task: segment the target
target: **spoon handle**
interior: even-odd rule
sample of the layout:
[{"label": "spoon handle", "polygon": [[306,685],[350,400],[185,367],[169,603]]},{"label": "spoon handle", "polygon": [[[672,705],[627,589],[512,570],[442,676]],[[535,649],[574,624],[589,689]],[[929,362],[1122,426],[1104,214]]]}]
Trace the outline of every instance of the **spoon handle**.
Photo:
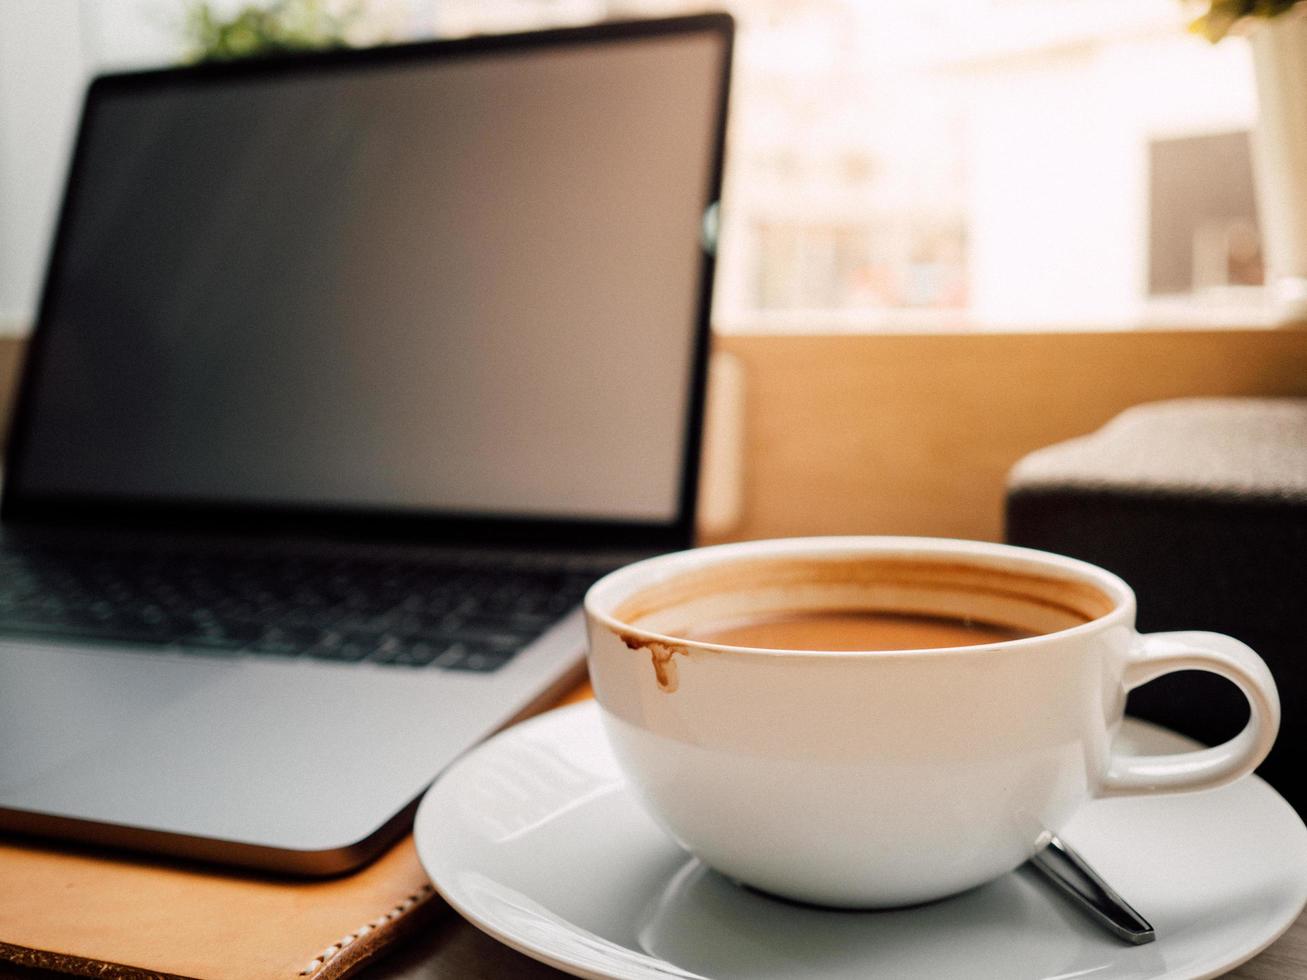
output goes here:
[{"label": "spoon handle", "polygon": [[1127,943],[1140,945],[1155,941],[1156,935],[1153,926],[1111,888],[1088,864],[1081,856],[1057,836],[1053,836],[1047,847],[1030,859],[1030,863],[1101,925]]}]

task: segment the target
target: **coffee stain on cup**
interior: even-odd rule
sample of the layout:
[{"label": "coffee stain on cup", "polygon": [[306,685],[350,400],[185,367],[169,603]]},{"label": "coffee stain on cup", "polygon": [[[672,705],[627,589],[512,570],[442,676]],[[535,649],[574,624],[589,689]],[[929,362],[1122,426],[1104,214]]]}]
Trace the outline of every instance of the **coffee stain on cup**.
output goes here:
[{"label": "coffee stain on cup", "polygon": [[619,633],[618,636],[628,648],[635,651],[649,650],[658,688],[666,693],[673,693],[677,690],[679,683],[676,661],[672,658],[678,654],[685,655],[687,652],[685,648],[659,642],[647,641],[631,634]]}]

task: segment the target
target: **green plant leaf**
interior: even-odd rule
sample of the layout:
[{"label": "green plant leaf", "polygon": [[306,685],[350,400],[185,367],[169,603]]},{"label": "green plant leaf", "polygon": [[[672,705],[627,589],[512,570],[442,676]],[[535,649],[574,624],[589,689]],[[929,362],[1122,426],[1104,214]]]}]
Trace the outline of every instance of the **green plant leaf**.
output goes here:
[{"label": "green plant leaf", "polygon": [[1189,30],[1205,37],[1213,43],[1220,41],[1242,20],[1249,17],[1268,18],[1282,15],[1305,0],[1211,0],[1208,10],[1190,23]]},{"label": "green plant leaf", "polygon": [[192,0],[188,7],[185,28],[188,61],[227,60],[287,52],[347,46],[346,31],[363,12],[362,3],[354,3],[338,16],[329,13],[323,0],[274,0],[262,4],[250,2],[227,16],[220,15],[207,0]]}]

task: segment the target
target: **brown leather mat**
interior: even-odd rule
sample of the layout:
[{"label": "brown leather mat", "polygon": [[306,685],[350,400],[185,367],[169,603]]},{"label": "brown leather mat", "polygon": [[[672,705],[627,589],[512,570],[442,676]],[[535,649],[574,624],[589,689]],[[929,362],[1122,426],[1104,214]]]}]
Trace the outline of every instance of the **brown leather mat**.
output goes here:
[{"label": "brown leather mat", "polygon": [[320,881],[269,878],[184,867],[163,861],[131,860],[94,851],[76,851],[0,839],[0,960],[85,976],[117,978],[201,978],[205,980],[336,980],[355,970],[422,917],[416,914],[435,899],[410,835],[364,870],[347,877]]},{"label": "brown leather mat", "polygon": [[[428,917],[422,913],[448,907],[436,896],[420,864],[411,834],[371,865],[347,877],[317,881],[267,877],[110,853],[0,837],[0,961],[82,976],[128,980],[338,980],[363,966],[391,943]],[[570,704],[593,696],[589,684],[583,681],[558,702]]]}]

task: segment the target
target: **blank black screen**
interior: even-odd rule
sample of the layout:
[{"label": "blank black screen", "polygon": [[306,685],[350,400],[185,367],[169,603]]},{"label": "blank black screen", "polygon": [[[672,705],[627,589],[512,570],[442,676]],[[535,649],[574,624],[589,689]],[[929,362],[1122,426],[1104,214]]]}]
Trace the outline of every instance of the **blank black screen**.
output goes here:
[{"label": "blank black screen", "polygon": [[704,266],[699,244],[700,221],[711,192],[723,45],[718,34],[623,39],[221,78],[103,87],[92,93],[76,181],[43,320],[40,356],[27,394],[27,433],[18,476],[24,493],[145,500],[354,507],[497,515],[666,521],[677,516]]}]

